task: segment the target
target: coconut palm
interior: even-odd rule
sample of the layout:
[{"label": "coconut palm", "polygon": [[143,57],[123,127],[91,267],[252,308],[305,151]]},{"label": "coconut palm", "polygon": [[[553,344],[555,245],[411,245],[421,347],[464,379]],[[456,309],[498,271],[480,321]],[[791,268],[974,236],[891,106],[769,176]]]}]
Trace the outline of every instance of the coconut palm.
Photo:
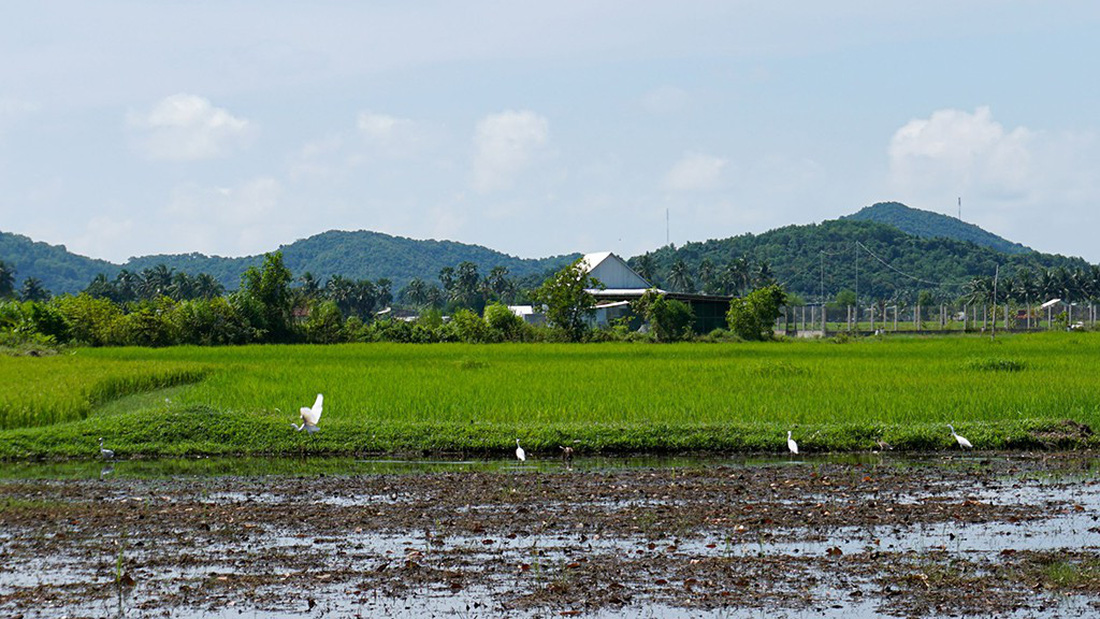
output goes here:
[{"label": "coconut palm", "polygon": [[24,281],[20,291],[20,297],[22,301],[48,301],[51,296],[50,292],[46,290],[40,280],[32,277],[27,277]]},{"label": "coconut palm", "polygon": [[194,291],[196,296],[208,300],[221,296],[224,292],[224,286],[211,275],[206,273],[201,273],[195,278],[194,285]]},{"label": "coconut palm", "polygon": [[691,292],[695,286],[689,270],[685,262],[681,259],[678,259],[672,266],[669,273],[669,284],[674,291],[683,292]]},{"label": "coconut palm", "polygon": [[0,298],[4,298],[12,296],[14,292],[14,267],[10,266],[0,259]]},{"label": "coconut palm", "polygon": [[425,281],[420,278],[414,278],[403,288],[399,295],[405,302],[417,307],[422,307],[428,302],[428,287]]}]

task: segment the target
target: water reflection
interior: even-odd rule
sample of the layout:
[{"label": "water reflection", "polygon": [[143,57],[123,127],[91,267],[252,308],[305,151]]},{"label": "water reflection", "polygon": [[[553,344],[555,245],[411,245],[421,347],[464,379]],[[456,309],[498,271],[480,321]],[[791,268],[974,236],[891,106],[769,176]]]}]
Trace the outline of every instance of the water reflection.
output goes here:
[{"label": "water reflection", "polygon": [[83,479],[112,476],[118,478],[161,478],[183,476],[237,476],[241,477],[388,474],[414,474],[444,472],[543,472],[623,470],[657,468],[662,469],[686,469],[715,466],[752,467],[756,466],[832,464],[865,465],[880,465],[884,459],[877,454],[834,454],[815,456],[801,456],[795,460],[779,455],[712,457],[676,456],[576,457],[567,462],[557,458],[540,459],[537,454],[522,463],[512,459],[479,460],[475,459],[362,458],[346,457],[289,458],[225,457],[176,458],[121,460],[106,463],[91,461],[35,462],[0,462],[0,479]]}]

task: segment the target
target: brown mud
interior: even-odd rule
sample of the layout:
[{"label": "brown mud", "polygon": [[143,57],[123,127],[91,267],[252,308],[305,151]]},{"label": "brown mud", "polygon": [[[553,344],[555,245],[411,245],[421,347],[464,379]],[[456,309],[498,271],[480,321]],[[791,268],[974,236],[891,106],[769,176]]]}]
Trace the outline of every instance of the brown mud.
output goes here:
[{"label": "brown mud", "polygon": [[931,616],[984,614],[1002,616],[1076,616],[1100,612],[1100,493],[1094,461],[1082,456],[1013,454],[984,457],[935,456],[917,460],[885,458],[857,464],[814,460],[751,466],[722,465],[632,470],[509,469],[452,473],[205,477],[0,480],[0,615],[29,617],[440,616]]}]

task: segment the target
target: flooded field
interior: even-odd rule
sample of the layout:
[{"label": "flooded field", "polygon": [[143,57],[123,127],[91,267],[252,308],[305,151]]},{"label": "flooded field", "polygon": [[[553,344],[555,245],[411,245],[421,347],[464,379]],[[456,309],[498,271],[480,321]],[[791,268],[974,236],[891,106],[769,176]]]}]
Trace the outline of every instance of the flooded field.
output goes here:
[{"label": "flooded field", "polygon": [[516,617],[841,617],[974,615],[1072,617],[1100,612],[1100,476],[1093,458],[1067,454],[951,454],[912,457],[877,455],[791,459],[576,460],[570,468],[555,459],[532,462],[442,462],[327,460],[195,460],[0,465],[0,605],[0,616],[66,617]]}]

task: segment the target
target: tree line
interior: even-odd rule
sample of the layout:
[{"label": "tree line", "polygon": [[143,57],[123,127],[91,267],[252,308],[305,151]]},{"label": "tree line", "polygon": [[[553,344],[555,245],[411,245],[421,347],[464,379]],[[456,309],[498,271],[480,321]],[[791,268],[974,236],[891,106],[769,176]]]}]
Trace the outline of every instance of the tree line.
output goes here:
[{"label": "tree line", "polygon": [[[691,339],[694,316],[689,306],[651,290],[634,304],[634,311],[650,325],[650,333],[638,334],[626,319],[599,330],[589,320],[596,303],[590,290],[602,286],[585,271],[579,259],[532,288],[510,279],[506,268],[496,267],[483,277],[470,261],[441,271],[438,284],[412,281],[397,294],[418,314],[405,318],[394,315],[390,280],[353,280],[335,275],[323,283],[307,272],[295,280],[278,252],[265,255],[261,267],[251,267],[242,275],[240,289],[228,293],[207,275],[190,276],[160,265],[137,273],[121,272],[113,280],[99,275],[80,294],[29,299],[16,297],[10,275],[2,280],[0,308],[0,344],[32,343],[107,346],[232,345],[258,343],[410,342],[591,341],[636,339],[664,341]],[[766,317],[732,336],[750,340],[767,337],[779,310],[746,308]],[[540,306],[546,314],[546,326],[529,325],[506,306],[519,300]],[[730,324],[745,323],[731,316]],[[773,300],[780,288],[773,286]]]}]

